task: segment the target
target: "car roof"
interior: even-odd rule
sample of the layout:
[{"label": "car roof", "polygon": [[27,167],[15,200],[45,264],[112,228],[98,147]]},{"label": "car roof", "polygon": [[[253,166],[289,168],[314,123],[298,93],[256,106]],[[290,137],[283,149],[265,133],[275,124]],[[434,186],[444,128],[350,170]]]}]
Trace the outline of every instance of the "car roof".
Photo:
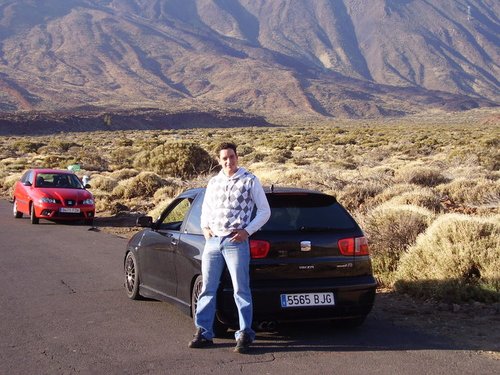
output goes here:
[{"label": "car roof", "polygon": [[[329,195],[318,190],[307,189],[294,187],[280,186],[276,186],[272,185],[270,186],[263,186],[264,192],[269,195],[270,194],[312,194]],[[198,188],[192,188],[185,191],[178,196],[181,198],[187,198],[193,196],[195,196],[206,188],[200,187]]]},{"label": "car roof", "polygon": [[69,170],[52,169],[44,168],[34,168],[33,171],[38,174],[38,173],[42,173],[46,174],[53,173],[72,174],[74,174],[75,173]]}]

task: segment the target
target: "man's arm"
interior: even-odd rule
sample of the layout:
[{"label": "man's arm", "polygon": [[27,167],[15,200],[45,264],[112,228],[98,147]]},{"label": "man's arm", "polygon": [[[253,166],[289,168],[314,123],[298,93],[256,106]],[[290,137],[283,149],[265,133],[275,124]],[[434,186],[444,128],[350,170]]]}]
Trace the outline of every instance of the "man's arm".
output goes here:
[{"label": "man's arm", "polygon": [[256,216],[254,218],[248,225],[245,229],[249,236],[259,229],[269,220],[271,213],[270,207],[266,197],[265,193],[261,184],[257,177],[255,177],[253,183],[251,194],[257,208]]},{"label": "man's arm", "polygon": [[211,201],[211,184],[209,183],[206,189],[204,199],[202,205],[200,221],[201,227],[206,239],[214,235],[213,234],[209,226],[210,217],[209,214],[212,211],[211,206],[212,202]]}]

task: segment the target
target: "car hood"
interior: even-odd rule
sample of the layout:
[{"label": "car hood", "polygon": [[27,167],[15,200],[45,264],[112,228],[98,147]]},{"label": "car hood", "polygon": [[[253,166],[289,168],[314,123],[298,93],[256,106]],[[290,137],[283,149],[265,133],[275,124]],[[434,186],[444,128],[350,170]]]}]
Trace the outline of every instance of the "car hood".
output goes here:
[{"label": "car hood", "polygon": [[55,188],[39,188],[39,194],[45,196],[50,197],[62,201],[70,199],[77,200],[83,200],[93,198],[92,194],[88,191],[83,189],[56,188]]}]

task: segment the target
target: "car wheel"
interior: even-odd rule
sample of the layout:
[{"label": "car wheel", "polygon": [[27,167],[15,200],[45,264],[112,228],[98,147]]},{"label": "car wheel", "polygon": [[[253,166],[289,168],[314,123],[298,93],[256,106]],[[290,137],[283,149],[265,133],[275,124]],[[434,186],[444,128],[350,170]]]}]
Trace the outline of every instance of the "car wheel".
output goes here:
[{"label": "car wheel", "polygon": [[[196,313],[197,303],[202,289],[203,283],[201,274],[196,279],[194,283],[191,295],[191,314],[194,320]],[[213,329],[215,337],[225,337],[226,334],[229,327],[222,323],[215,315],[214,320],[214,324]]]},{"label": "car wheel", "polygon": [[127,256],[126,256],[124,264],[125,284],[125,288],[128,298],[135,300],[140,299],[139,288],[139,284],[140,282],[138,272],[138,266],[137,261],[135,256],[132,252],[128,252]]},{"label": "car wheel", "polygon": [[23,217],[23,213],[17,210],[17,202],[18,201],[14,200],[13,205],[13,214],[15,218],[21,218]]},{"label": "car wheel", "polygon": [[39,224],[39,218],[36,217],[35,209],[33,204],[31,204],[30,207],[30,215],[31,223],[34,224]]},{"label": "car wheel", "polygon": [[343,319],[333,320],[332,322],[335,328],[346,329],[353,329],[358,327],[362,325],[366,319],[366,315],[363,316],[354,318]]}]

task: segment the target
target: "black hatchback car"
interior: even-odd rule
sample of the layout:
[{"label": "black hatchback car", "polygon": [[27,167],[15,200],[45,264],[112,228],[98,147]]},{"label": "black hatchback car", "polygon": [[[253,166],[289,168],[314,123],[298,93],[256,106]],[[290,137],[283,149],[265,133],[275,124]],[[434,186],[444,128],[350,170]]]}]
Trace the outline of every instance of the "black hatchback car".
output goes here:
[{"label": "black hatchback car", "polygon": [[[342,326],[357,326],[362,324],[374,303],[376,282],[373,276],[366,238],[357,223],[333,196],[314,191],[299,189],[274,188],[265,190],[271,209],[271,217],[264,226],[250,237],[251,258],[250,275],[254,309],[254,327],[261,330],[273,330],[278,322],[288,321],[329,320],[341,322]],[[201,209],[205,188],[189,189],[178,196],[164,211],[155,222],[149,215],[138,218],[138,225],[147,227],[133,236],[127,246],[124,259],[125,287],[129,298],[136,299],[142,296],[175,303],[185,312],[193,317],[202,284],[201,273],[201,259],[205,241],[200,224]],[[217,302],[217,317],[214,329],[216,335],[222,335],[229,327],[238,327],[238,314],[234,303],[232,285],[227,269],[222,275]]]}]

